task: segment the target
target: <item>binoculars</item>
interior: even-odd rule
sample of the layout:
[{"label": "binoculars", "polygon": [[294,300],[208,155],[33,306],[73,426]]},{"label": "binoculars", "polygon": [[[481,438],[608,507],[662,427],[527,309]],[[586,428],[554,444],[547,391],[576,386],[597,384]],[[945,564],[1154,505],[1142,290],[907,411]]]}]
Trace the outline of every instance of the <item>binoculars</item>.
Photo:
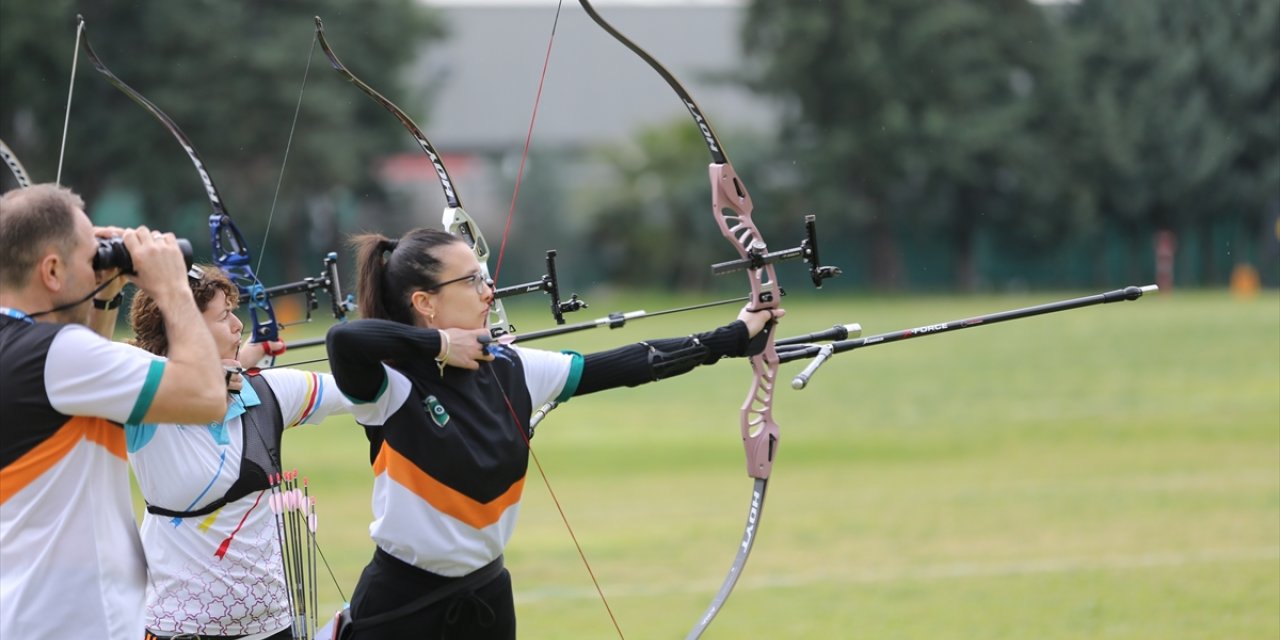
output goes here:
[{"label": "binoculars", "polygon": [[[135,274],[132,258],[120,237],[107,238],[97,238],[97,252],[93,259],[92,266],[95,271],[117,268],[124,274],[130,275]],[[191,243],[186,239],[178,239],[177,243],[183,254],[187,268],[190,269],[193,262],[193,251]]]}]

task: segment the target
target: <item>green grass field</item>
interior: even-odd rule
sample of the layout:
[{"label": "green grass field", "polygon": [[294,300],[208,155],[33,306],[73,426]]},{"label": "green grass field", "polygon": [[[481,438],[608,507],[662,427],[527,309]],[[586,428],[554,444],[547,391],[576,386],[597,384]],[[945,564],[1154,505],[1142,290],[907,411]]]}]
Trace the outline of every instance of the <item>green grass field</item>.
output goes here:
[{"label": "green grass field", "polygon": [[[1177,292],[855,351],[835,357],[803,392],[781,385],[774,409],[783,434],[756,547],[737,588],[705,638],[1239,639],[1280,637],[1280,299],[1274,291],[1246,302],[1222,293]],[[533,446],[627,638],[681,638],[711,599],[730,563],[746,515],[750,487],[736,421],[750,375],[745,361],[735,360],[657,384],[576,398],[542,424]],[[609,638],[617,635],[538,472],[531,467],[520,525],[508,550],[522,638]],[[321,544],[347,597],[372,549],[367,533],[371,479],[364,436],[350,421],[338,419],[285,437],[287,462],[309,476],[319,503]],[[800,293],[787,298],[782,337],[856,320],[867,335],[1065,298],[1076,294],[978,297],[833,298]],[[734,315],[722,309],[653,319],[618,331],[596,330],[540,344],[586,352],[628,342],[709,329]],[[654,310],[692,299],[595,299],[577,321],[640,305]],[[512,313],[526,330],[548,326],[540,306]],[[341,599],[327,576],[320,583],[324,611],[338,607]],[[782,369],[785,382],[803,365],[791,363]]]}]

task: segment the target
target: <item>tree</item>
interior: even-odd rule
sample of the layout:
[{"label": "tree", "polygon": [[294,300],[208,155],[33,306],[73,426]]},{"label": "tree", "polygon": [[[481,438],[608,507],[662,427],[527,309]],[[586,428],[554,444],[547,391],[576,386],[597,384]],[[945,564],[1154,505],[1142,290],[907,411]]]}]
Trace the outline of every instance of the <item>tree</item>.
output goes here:
[{"label": "tree", "polygon": [[923,231],[952,237],[957,284],[969,288],[976,283],[973,255],[976,233],[982,226],[1021,231],[1029,241],[1047,242],[1056,223],[1047,207],[1053,196],[1051,136],[1046,132],[1044,88],[1059,44],[1042,10],[1022,0],[966,0],[957,2],[846,0],[822,3],[752,2],[744,28],[745,49],[756,66],[752,71],[755,88],[783,99],[791,107],[783,138],[802,148],[810,190],[819,201],[818,210],[849,211],[848,232],[871,236],[869,268],[874,285],[884,288],[905,284],[897,236]]},{"label": "tree", "polygon": [[[671,290],[705,290],[714,285],[710,264],[739,258],[709,219],[711,194],[705,167],[707,148],[700,132],[686,116],[666,124],[644,128],[628,144],[598,149],[594,161],[603,166],[605,179],[593,181],[602,185],[588,196],[593,212],[586,242],[597,276],[606,282],[655,285]],[[773,184],[755,179],[772,156],[765,140],[743,132],[732,132],[722,139],[733,140],[733,161],[752,198],[756,211],[768,212],[752,219],[773,250],[798,244],[802,231],[802,216],[780,206]]]},{"label": "tree", "polygon": [[[1068,14],[1080,67],[1079,109],[1090,124],[1073,159],[1098,187],[1098,206],[1108,219],[1130,236],[1130,244],[1145,243],[1151,230],[1162,228],[1187,229],[1206,242],[1212,225],[1236,217],[1249,229],[1261,229],[1269,209],[1280,199],[1280,4],[1263,0],[1227,0],[1222,2],[1137,0],[1128,2],[1086,1]],[[1221,281],[1227,274],[1214,272],[1211,251],[1202,252],[1206,262],[1200,266],[1203,281]]]},{"label": "tree", "polygon": [[[150,3],[96,3],[83,9],[94,48],[118,76],[169,114],[194,142],[256,255],[265,232],[286,146],[292,144],[272,233],[298,226],[307,212],[326,209],[316,199],[341,202],[352,192],[362,200],[381,198],[369,170],[371,157],[409,144],[398,124],[331,70],[319,51],[313,50],[313,14],[326,16],[330,36],[347,64],[376,86],[393,85],[398,71],[425,44],[443,35],[435,19],[410,0],[387,0],[355,10],[340,0],[313,2],[228,3],[206,0]],[[196,238],[197,255],[205,246],[204,195],[181,149],[163,127],[95,72],[80,54],[71,109],[62,181],[83,194],[91,206],[114,187],[140,192],[144,223]],[[38,182],[55,178],[75,37],[75,3],[68,0],[7,0],[0,7],[0,136],[10,143]],[[290,252],[306,243],[280,242],[268,250],[295,271],[303,268]],[[295,108],[299,110],[296,133],[290,138]],[[305,69],[306,91],[298,102]]]}]

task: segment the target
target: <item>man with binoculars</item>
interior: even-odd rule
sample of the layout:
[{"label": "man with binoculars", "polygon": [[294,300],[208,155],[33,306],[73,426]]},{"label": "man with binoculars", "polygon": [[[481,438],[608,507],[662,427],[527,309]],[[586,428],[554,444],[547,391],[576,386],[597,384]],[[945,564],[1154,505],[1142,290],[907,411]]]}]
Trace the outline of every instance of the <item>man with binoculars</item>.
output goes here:
[{"label": "man with binoculars", "polygon": [[[0,637],[49,637],[138,638],[142,628],[145,569],[130,497],[124,422],[202,424],[221,419],[228,406],[220,359],[188,286],[186,263],[177,238],[142,227],[134,229],[95,228],[85,213],[82,198],[62,186],[45,184],[13,190],[0,197],[0,439],[0,601]],[[170,345],[167,360],[159,360],[138,349],[108,340],[126,278],[153,298],[162,312]]]}]

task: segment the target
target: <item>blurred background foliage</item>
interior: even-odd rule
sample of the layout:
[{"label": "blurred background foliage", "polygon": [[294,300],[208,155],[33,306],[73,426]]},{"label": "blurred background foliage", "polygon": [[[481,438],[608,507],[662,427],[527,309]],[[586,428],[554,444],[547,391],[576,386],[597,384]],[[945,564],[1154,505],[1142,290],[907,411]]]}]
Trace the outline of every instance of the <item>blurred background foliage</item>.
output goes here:
[{"label": "blurred background foliage", "polygon": [[[817,210],[854,209],[856,214],[839,218],[850,236],[868,239],[866,271],[873,283],[889,287],[911,281],[901,247],[914,246],[916,262],[928,244],[909,240],[921,234],[947,240],[936,249],[952,258],[940,267],[960,289],[982,286],[981,264],[992,256],[1055,257],[1074,240],[1101,250],[1119,241],[1133,263],[1122,268],[1125,278],[1149,277],[1152,231],[1173,228],[1187,241],[1209,242],[1211,232],[1226,226],[1235,260],[1260,259],[1270,250],[1270,275],[1276,271],[1274,218],[1280,194],[1280,4],[1263,1],[1146,0],[1039,5],[1016,0],[892,1],[849,0],[823,3],[752,3],[744,32],[752,84],[790,107],[781,140],[802,146],[812,166],[798,172]],[[1227,274],[1210,257],[1223,251],[1221,244],[1201,252],[1202,263],[1185,265],[1205,283],[1223,281]],[[1082,264],[1107,259],[1098,251]]]},{"label": "blurred background foliage", "polygon": [[[0,135],[14,149],[35,181],[55,181],[78,14],[85,16],[87,36],[101,59],[116,75],[167,113],[192,141],[256,257],[262,244],[278,181],[282,190],[269,228],[280,237],[268,243],[266,271],[278,278],[319,270],[318,254],[340,247],[341,235],[360,223],[361,213],[386,209],[371,168],[375,159],[410,142],[399,124],[372,101],[340,80],[317,48],[307,64],[314,36],[313,15],[324,17],[329,40],[348,67],[376,87],[397,84],[397,72],[443,32],[432,16],[410,0],[381,0],[366,7],[339,0],[248,2],[187,1],[173,2],[42,0],[3,0],[0,9]],[[208,256],[207,203],[198,175],[168,130],[102,77],[79,55],[61,179],[86,197],[96,222],[168,228],[194,240],[198,257]],[[296,108],[299,136],[294,134],[283,181],[281,172]],[[141,219],[129,219],[129,213],[141,210]],[[305,76],[308,86],[299,102]]]},{"label": "blurred background foliage", "polygon": [[[818,213],[824,261],[842,266],[848,276],[834,286],[886,290],[1109,286],[1153,279],[1153,235],[1162,229],[1177,232],[1181,283],[1220,286],[1242,264],[1259,271],[1264,284],[1276,285],[1280,262],[1280,3],[1267,0],[1142,0],[1041,4],[1015,0],[846,0],[812,3],[747,2],[740,41],[745,64],[730,81],[745,84],[781,108],[777,131],[719,131],[755,200],[758,223],[776,249],[799,242],[803,213]],[[255,251],[265,233],[295,108],[301,109],[271,228],[289,240],[269,241],[264,278],[299,277],[352,230],[394,231],[437,219],[404,210],[376,179],[379,159],[414,148],[397,121],[334,75],[317,51],[312,57],[304,100],[298,100],[312,38],[311,14],[323,15],[334,47],[352,70],[386,94],[430,100],[403,73],[446,32],[433,10],[411,0],[276,2],[76,2],[72,0],[3,0],[0,11],[0,132],[39,181],[54,179],[77,14],[84,13],[97,51],[114,72],[169,113],[195,142]],[[572,247],[577,282],[691,289],[712,287],[706,264],[728,258],[707,212],[706,150],[688,118],[634,133],[630,142],[587,152],[538,149],[530,162],[546,167],[522,187],[521,208],[530,212],[513,252],[521,260],[539,259],[546,246]],[[167,132],[80,59],[62,177],[98,209],[139,210],[142,219],[105,221],[170,228],[194,238],[204,238],[203,193],[191,168]],[[566,162],[591,163],[598,181],[557,167]]]}]

